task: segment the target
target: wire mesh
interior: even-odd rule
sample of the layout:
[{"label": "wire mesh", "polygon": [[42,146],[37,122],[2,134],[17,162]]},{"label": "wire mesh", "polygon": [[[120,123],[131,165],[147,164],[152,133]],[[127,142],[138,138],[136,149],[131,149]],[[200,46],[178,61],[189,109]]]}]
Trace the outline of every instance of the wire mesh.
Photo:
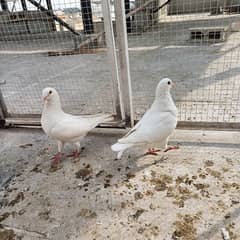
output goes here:
[{"label": "wire mesh", "polygon": [[7,1],[1,0],[0,25],[0,56],[1,60],[0,71],[1,76],[0,85],[7,108],[10,116],[20,116],[25,115],[40,114],[42,106],[41,101],[41,92],[43,88],[48,86],[54,87],[59,91],[62,101],[63,107],[66,111],[77,114],[82,113],[87,114],[102,111],[116,114],[115,92],[111,74],[108,65],[108,61],[104,36],[104,28],[101,1],[99,0],[92,1],[88,0],[59,0],[55,1],[45,0],[19,0]]},{"label": "wire mesh", "polygon": [[133,9],[126,10],[131,17],[128,20],[128,35],[130,59],[130,64],[133,92],[133,102],[134,108],[137,118],[140,118],[153,101],[156,86],[160,79],[164,77],[169,77],[174,81],[176,86],[172,90],[173,95],[179,111],[179,120],[193,122],[240,122],[240,109],[239,105],[240,99],[240,83],[239,79],[240,71],[239,45],[240,31],[240,1],[196,0],[156,0],[152,1],[142,0],[135,0]]}]

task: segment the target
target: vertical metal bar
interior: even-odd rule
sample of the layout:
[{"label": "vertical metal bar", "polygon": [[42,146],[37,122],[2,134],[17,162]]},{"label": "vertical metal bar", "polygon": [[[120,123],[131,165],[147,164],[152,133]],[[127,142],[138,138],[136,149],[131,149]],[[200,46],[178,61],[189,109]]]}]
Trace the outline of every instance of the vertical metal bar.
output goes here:
[{"label": "vertical metal bar", "polygon": [[120,73],[121,84],[122,88],[121,88],[123,99],[123,103],[124,105],[126,122],[132,126],[134,125],[134,116],[132,98],[132,89],[131,85],[130,68],[129,60],[128,45],[127,35],[126,22],[125,8],[125,4],[124,0],[119,0],[115,1],[115,13],[116,23],[117,41],[119,53]]},{"label": "vertical metal bar", "polygon": [[106,41],[110,66],[112,76],[113,80],[113,85],[115,93],[115,103],[117,115],[121,117],[121,119],[125,120],[125,114],[123,106],[122,97],[120,89],[121,89],[120,82],[118,66],[116,50],[112,20],[111,15],[110,4],[109,0],[102,0],[102,7],[104,19],[104,25]]},{"label": "vertical metal bar", "polygon": [[6,118],[8,114],[7,112],[7,108],[4,101],[3,96],[1,92],[1,89],[0,91],[0,127],[4,125],[5,119]]},{"label": "vertical metal bar", "polygon": [[[127,31],[128,32],[130,33],[132,29],[131,26],[131,17],[127,17],[126,21]],[[130,11],[130,0],[125,0],[125,10],[126,16]]]},{"label": "vertical metal bar", "polygon": [[6,0],[0,0],[0,4],[3,11],[9,11],[8,4]]},{"label": "vertical metal bar", "polygon": [[92,12],[91,1],[89,0],[81,0],[81,5],[82,19],[84,27],[84,33],[89,34],[90,34],[94,33],[94,29],[92,16]]},{"label": "vertical metal bar", "polygon": [[[46,0],[46,2],[48,10],[52,12],[53,14],[53,9],[51,0]],[[52,30],[55,31],[56,31],[56,27],[54,19],[51,19],[47,21],[50,21],[51,27],[52,25]]]},{"label": "vertical metal bar", "polygon": [[27,11],[27,7],[26,0],[21,0],[21,4],[24,11]]},{"label": "vertical metal bar", "polygon": [[46,0],[48,10],[51,11],[53,10],[51,0]]}]

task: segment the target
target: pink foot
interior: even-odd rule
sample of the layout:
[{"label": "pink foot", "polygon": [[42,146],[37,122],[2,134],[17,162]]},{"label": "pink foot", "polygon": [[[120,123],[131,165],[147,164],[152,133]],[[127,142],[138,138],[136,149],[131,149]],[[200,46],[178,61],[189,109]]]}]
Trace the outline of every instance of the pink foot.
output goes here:
[{"label": "pink foot", "polygon": [[152,148],[149,148],[147,152],[146,151],[145,155],[159,155],[156,153],[161,151],[160,150]]},{"label": "pink foot", "polygon": [[179,149],[179,146],[168,146],[164,151],[165,152],[169,152],[167,151]]},{"label": "pink foot", "polygon": [[66,156],[69,157],[78,158],[80,155],[80,151],[76,150],[72,152],[72,154]]},{"label": "pink foot", "polygon": [[63,153],[59,152],[51,158],[53,160],[52,165],[57,165],[60,161],[63,155]]}]

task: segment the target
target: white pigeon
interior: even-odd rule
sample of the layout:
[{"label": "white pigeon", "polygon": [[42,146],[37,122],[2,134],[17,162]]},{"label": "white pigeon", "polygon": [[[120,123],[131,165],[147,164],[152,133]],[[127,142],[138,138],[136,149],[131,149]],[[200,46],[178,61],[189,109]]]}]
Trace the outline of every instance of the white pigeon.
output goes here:
[{"label": "white pigeon", "polygon": [[59,95],[57,91],[53,88],[46,87],[48,88],[43,89],[42,94],[44,105],[41,118],[41,124],[44,131],[51,139],[57,140],[58,146],[58,153],[52,158],[54,161],[53,163],[59,162],[63,156],[62,149],[65,143],[68,142],[75,144],[77,148],[76,149],[71,156],[76,157],[80,156],[80,142],[87,134],[91,130],[101,123],[107,122],[112,120],[111,114],[99,114],[93,115],[77,116],[65,113],[62,109]]},{"label": "white pigeon", "polygon": [[142,118],[125,136],[118,140],[119,141],[110,147],[114,152],[118,152],[117,158],[120,159],[124,151],[129,148],[137,146],[141,146],[148,147],[148,151],[146,154],[156,155],[160,150],[155,149],[149,147],[156,146],[165,149],[165,152],[179,147],[175,146],[167,146],[168,138],[173,131],[176,127],[177,123],[177,109],[171,96],[170,91],[173,84],[172,80],[165,78],[159,82],[157,86],[155,95],[155,99],[151,107],[147,110]]}]

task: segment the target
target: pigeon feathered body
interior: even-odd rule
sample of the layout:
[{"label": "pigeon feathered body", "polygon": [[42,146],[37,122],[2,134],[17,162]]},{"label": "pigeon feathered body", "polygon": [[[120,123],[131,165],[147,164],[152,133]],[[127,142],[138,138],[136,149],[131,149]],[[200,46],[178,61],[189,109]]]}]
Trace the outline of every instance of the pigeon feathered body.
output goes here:
[{"label": "pigeon feathered body", "polygon": [[44,102],[44,105],[41,118],[41,124],[44,131],[48,136],[58,142],[58,154],[54,157],[58,160],[61,155],[60,154],[64,145],[64,143],[69,142],[74,144],[77,146],[77,150],[75,151],[75,155],[79,155],[80,151],[80,143],[83,138],[87,135],[87,133],[101,123],[107,122],[112,120],[111,114],[103,114],[89,115],[79,116],[73,115],[66,113],[62,110],[61,105],[60,98],[57,92],[54,88],[45,88],[42,94]]},{"label": "pigeon feathered body", "polygon": [[171,80],[167,78],[163,78],[159,83],[157,87],[154,101],[150,108],[146,112],[142,118],[125,136],[118,140],[118,142],[111,147],[113,151],[118,152],[118,158],[120,158],[125,150],[132,147],[137,146],[143,146],[148,147],[156,145],[158,147],[167,149],[167,144],[169,135],[171,134],[176,127],[177,123],[177,109],[172,98],[170,93],[170,89],[173,84]]}]

